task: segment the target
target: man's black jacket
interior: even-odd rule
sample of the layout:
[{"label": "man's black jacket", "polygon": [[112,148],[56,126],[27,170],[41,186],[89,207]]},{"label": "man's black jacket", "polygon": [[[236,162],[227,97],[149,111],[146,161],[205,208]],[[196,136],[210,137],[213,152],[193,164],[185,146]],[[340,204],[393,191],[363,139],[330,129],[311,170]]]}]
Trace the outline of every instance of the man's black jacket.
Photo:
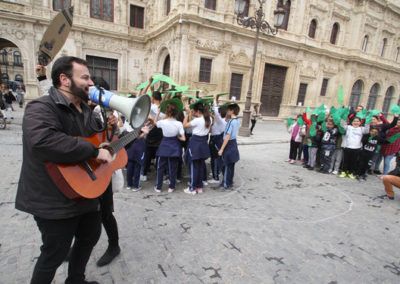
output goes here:
[{"label": "man's black jacket", "polygon": [[29,103],[26,107],[22,124],[23,136],[23,159],[16,199],[16,208],[39,217],[47,219],[62,219],[76,216],[93,211],[97,211],[99,207],[97,199],[82,199],[77,201],[68,199],[57,187],[48,174],[45,167],[45,162],[75,164],[95,156],[98,152],[95,147],[77,136],[91,136],[94,132],[90,127],[89,118],[93,124],[98,125],[97,115],[90,116],[91,111],[86,104],[81,104],[82,113],[79,113],[76,109],[59,91],[52,87],[48,96],[43,96]]}]

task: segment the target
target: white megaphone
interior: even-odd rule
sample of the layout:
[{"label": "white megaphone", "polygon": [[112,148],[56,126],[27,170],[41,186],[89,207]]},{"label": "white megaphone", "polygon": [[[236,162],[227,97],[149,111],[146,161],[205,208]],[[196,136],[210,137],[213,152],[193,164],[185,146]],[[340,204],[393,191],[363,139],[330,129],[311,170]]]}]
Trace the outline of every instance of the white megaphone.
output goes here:
[{"label": "white megaphone", "polygon": [[[128,98],[117,95],[113,93],[102,88],[100,88],[102,92],[101,97],[102,105],[106,107],[111,109],[116,110],[124,115],[130,124],[133,128],[137,128],[143,125],[143,124],[147,119],[150,111],[151,103],[149,96],[145,95],[141,96],[137,98]],[[95,103],[99,104],[100,91],[97,87],[93,86],[89,88],[89,99]]]}]

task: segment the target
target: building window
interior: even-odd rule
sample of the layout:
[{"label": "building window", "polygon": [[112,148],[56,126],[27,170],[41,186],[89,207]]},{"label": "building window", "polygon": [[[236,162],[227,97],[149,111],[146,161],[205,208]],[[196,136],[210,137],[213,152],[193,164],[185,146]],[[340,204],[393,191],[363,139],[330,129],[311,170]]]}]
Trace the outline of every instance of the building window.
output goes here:
[{"label": "building window", "polygon": [[212,59],[205,58],[201,58],[200,61],[200,66],[199,81],[201,82],[205,82],[210,83],[211,81],[211,73],[212,63]]},{"label": "building window", "polygon": [[379,56],[384,57],[385,55],[385,53],[387,45],[387,40],[388,42],[387,38],[384,38],[382,44],[381,55]]},{"label": "building window", "polygon": [[277,7],[278,8],[282,8],[285,12],[285,14],[283,22],[280,28],[281,29],[287,30],[288,26],[289,19],[290,13],[291,1],[289,0],[278,0]]},{"label": "building window", "polygon": [[297,105],[299,106],[303,106],[304,104],[306,93],[308,85],[309,84],[304,83],[300,83],[299,91],[298,94]]},{"label": "building window", "polygon": [[2,49],[0,53],[1,55],[1,64],[6,65],[8,65],[8,54],[7,50],[3,49],[3,51]]},{"label": "building window", "polygon": [[399,60],[400,51],[400,47],[397,47],[397,51],[395,61],[398,62]]},{"label": "building window", "polygon": [[91,75],[94,76],[103,78],[110,86],[110,90],[118,90],[118,60],[116,59],[105,58],[101,57],[92,56],[86,55],[86,59],[88,63],[88,68]]},{"label": "building window", "polygon": [[205,8],[213,10],[216,10],[216,2],[218,1],[214,0],[205,0]]},{"label": "building window", "polygon": [[320,95],[321,96],[326,96],[327,88],[329,80],[328,78],[324,78],[322,82],[321,90]]},{"label": "building window", "polygon": [[90,3],[90,17],[98,19],[113,22],[113,11],[114,13],[113,4],[113,0],[91,0]]},{"label": "building window", "polygon": [[231,75],[230,92],[230,99],[235,98],[235,100],[240,100],[241,96],[242,83],[243,79],[243,74],[232,73]]},{"label": "building window", "polygon": [[363,41],[362,47],[362,51],[365,52],[367,51],[368,42],[369,40],[369,36],[367,35],[365,35]]},{"label": "building window", "polygon": [[166,14],[167,16],[170,12],[171,8],[171,0],[165,0],[166,12]]},{"label": "building window", "polygon": [[366,106],[367,110],[369,110],[374,109],[375,107],[376,102],[380,88],[379,84],[377,83],[375,83],[371,88],[370,93],[368,98],[367,107]]},{"label": "building window", "polygon": [[53,0],[53,10],[56,11],[61,11],[61,10],[69,8],[71,5],[71,1],[69,0]]},{"label": "building window", "polygon": [[388,114],[390,105],[394,94],[394,87],[392,86],[387,89],[387,90],[384,98],[382,110],[383,114],[386,115]]},{"label": "building window", "polygon": [[331,45],[332,44],[336,44],[338,35],[340,28],[339,23],[335,22],[332,28],[330,40]]},{"label": "building window", "polygon": [[362,80],[359,80],[355,82],[352,88],[352,90],[349,105],[351,106],[349,107],[355,108],[358,106],[360,101],[361,95],[363,91],[364,84]]},{"label": "building window", "polygon": [[144,27],[144,7],[137,6],[133,5],[130,5],[130,26],[133,27],[143,29]]},{"label": "building window", "polygon": [[23,66],[22,61],[21,53],[18,51],[14,51],[13,55],[13,59],[14,63],[13,61],[14,66]]},{"label": "building window", "polygon": [[309,29],[308,36],[311,38],[315,38],[316,31],[317,27],[317,21],[314,19],[313,19],[310,24]]}]

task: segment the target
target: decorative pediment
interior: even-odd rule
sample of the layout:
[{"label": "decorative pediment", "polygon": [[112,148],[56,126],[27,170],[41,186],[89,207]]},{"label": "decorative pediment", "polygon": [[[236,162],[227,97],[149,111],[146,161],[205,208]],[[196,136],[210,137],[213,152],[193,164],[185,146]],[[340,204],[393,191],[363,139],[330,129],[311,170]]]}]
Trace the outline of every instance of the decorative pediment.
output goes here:
[{"label": "decorative pediment", "polygon": [[232,64],[236,64],[240,65],[249,66],[251,65],[251,60],[247,55],[244,50],[240,50],[240,52],[236,54],[233,51],[231,54],[229,59],[229,63]]}]

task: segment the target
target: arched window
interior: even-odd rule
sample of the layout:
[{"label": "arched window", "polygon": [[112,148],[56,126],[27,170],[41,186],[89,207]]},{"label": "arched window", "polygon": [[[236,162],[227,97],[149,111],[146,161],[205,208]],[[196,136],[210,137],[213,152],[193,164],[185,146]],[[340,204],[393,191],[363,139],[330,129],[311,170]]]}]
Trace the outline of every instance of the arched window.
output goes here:
[{"label": "arched window", "polygon": [[278,8],[283,8],[283,9],[285,12],[285,14],[283,22],[279,29],[282,29],[287,30],[288,26],[289,19],[290,13],[291,1],[289,0],[278,0],[277,7]]},{"label": "arched window", "polygon": [[359,80],[355,82],[352,88],[350,100],[349,105],[354,108],[356,108],[359,104],[361,96],[361,95],[363,91],[364,84],[362,80]]},{"label": "arched window", "polygon": [[316,28],[317,30],[317,23],[316,19],[313,19],[310,23],[308,35],[311,38],[315,38]]},{"label": "arched window", "polygon": [[382,57],[386,56],[385,55],[385,53],[387,45],[387,40],[388,42],[387,38],[384,38],[382,43],[381,56]]},{"label": "arched window", "polygon": [[380,91],[380,87],[378,83],[376,83],[371,87],[370,91],[367,104],[367,110],[370,110],[375,108],[375,106],[379,91]]},{"label": "arched window", "polygon": [[14,66],[22,66],[22,60],[21,53],[18,51],[14,51],[13,56]]},{"label": "arched window", "polygon": [[394,93],[394,87],[392,86],[388,88],[385,95],[383,103],[382,111],[386,116],[389,111],[389,109]]},{"label": "arched window", "polygon": [[165,59],[164,61],[163,68],[163,74],[169,76],[170,74],[170,55],[168,54]]},{"label": "arched window", "polygon": [[337,39],[340,28],[339,22],[338,24],[337,22],[335,23],[334,24],[332,28],[331,34],[330,41],[331,44],[335,44],[337,43]]},{"label": "arched window", "polygon": [[362,47],[362,51],[365,52],[367,51],[368,42],[369,40],[369,36],[367,35],[365,35],[363,40]]}]

